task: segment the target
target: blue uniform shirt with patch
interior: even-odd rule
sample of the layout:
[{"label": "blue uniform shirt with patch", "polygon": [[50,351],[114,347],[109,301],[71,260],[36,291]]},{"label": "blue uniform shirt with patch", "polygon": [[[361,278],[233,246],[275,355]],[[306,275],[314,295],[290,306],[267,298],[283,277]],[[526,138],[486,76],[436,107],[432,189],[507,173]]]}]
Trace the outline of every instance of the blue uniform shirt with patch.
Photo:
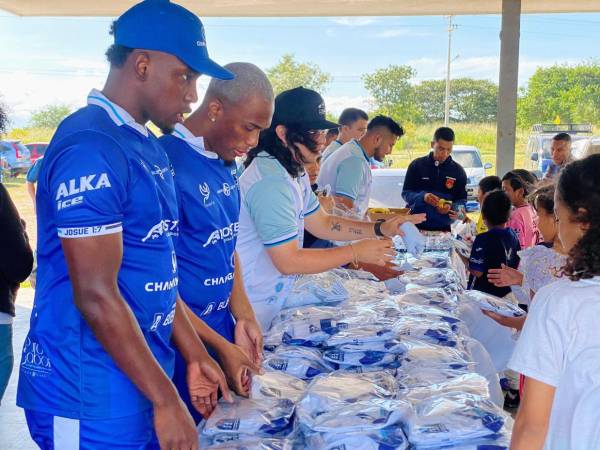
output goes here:
[{"label": "blue uniform shirt with patch", "polygon": [[179,231],[175,191],[167,156],[155,137],[117,105],[109,101],[99,91],[93,91],[88,98],[88,106],[74,113],[61,123],[45,155],[38,182],[37,206],[38,218],[38,268],[37,285],[29,332],[25,341],[20,369],[17,404],[26,409],[74,419],[105,419],[129,416],[151,408],[151,404],[115,363],[96,338],[74,303],[73,290],[60,240],[118,233],[122,235],[123,254],[117,282],[120,293],[132,312],[152,353],[167,374],[173,372],[174,354],[170,344],[177,294],[177,266],[172,238]]},{"label": "blue uniform shirt with patch", "polygon": [[473,275],[470,284],[470,288],[491,294],[500,297],[504,296],[511,292],[511,287],[498,287],[489,282],[487,278],[487,274],[490,269],[498,269],[503,264],[515,269],[518,267],[520,259],[517,252],[521,250],[517,236],[511,228],[494,228],[486,232],[477,235],[473,244],[469,262],[469,268],[474,271],[480,272],[484,275],[478,278]]},{"label": "blue uniform shirt with patch", "polygon": [[240,199],[235,164],[227,165],[214,153],[206,151],[201,137],[194,137],[183,125],[178,125],[172,135],[162,137],[160,141],[168,155],[174,171],[180,221],[180,234],[175,243],[179,270],[179,290],[181,297],[192,310],[198,316],[216,331],[231,340],[225,331],[231,327],[232,320],[229,305],[234,276],[234,254],[239,227]]}]

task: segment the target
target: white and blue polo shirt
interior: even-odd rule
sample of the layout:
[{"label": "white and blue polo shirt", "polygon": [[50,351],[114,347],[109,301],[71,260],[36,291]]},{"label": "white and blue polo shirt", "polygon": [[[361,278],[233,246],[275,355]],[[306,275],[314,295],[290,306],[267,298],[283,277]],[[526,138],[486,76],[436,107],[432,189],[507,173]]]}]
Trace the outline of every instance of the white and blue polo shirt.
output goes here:
[{"label": "white and blue polo shirt", "polygon": [[326,160],[343,145],[342,142],[337,139],[333,141],[332,141],[322,153],[322,163]]},{"label": "white and blue polo shirt", "polygon": [[367,212],[371,191],[372,177],[369,158],[364,149],[357,140],[352,140],[342,146],[333,154],[328,159],[322,163],[317,181],[320,190],[329,186],[331,190],[331,195],[350,198],[354,203],[354,210],[362,218]]},{"label": "white and blue polo shirt", "polygon": [[167,374],[173,372],[174,354],[170,344],[177,294],[177,265],[172,237],[178,234],[177,207],[173,180],[167,157],[155,136],[138,123],[122,108],[95,90],[88,96],[88,105],[68,117],[60,124],[45,155],[39,176],[37,199],[38,223],[38,278],[29,331],[24,345],[20,370],[17,404],[25,409],[73,419],[108,419],[128,416],[150,409],[151,404],[105,351],[74,304],[73,291],[60,239],[75,239],[117,233],[121,233],[123,248],[122,261],[118,274],[118,290],[131,309],[152,353]]},{"label": "white and blue polo shirt", "polygon": [[239,234],[237,248],[241,261],[245,286],[256,315],[264,330],[268,329],[272,320],[282,307],[283,303],[296,279],[296,275],[283,275],[273,264],[266,249],[294,241],[302,249],[304,230],[304,218],[316,212],[319,208],[318,200],[312,191],[306,174],[294,179],[277,160],[265,152],[260,152],[240,178],[241,205]]},{"label": "white and blue polo shirt", "polygon": [[159,139],[168,154],[174,173],[179,212],[179,236],[175,242],[179,273],[179,294],[196,315],[228,340],[233,341],[233,322],[229,306],[234,277],[234,255],[239,227],[240,196],[237,180],[237,169],[235,164],[227,165],[216,153],[205,150],[203,138],[194,136],[184,125],[177,124],[173,133]]}]

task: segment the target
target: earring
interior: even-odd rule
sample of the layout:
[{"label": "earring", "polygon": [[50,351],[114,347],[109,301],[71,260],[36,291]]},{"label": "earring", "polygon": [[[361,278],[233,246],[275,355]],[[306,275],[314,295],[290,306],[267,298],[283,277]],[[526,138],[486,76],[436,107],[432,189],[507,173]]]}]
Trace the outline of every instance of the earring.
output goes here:
[{"label": "earring", "polygon": [[216,118],[212,117],[211,116],[210,121],[214,123],[215,121],[216,123]]}]

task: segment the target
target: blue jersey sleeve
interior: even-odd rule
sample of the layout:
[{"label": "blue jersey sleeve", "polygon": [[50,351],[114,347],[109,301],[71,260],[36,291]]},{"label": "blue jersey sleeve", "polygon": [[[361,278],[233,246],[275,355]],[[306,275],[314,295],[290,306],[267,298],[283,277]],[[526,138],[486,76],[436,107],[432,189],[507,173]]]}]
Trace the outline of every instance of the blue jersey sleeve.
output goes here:
[{"label": "blue jersey sleeve", "polygon": [[43,158],[39,158],[28,171],[26,177],[26,181],[32,183],[36,183],[38,180],[40,170],[42,161],[43,161]]},{"label": "blue jersey sleeve", "polygon": [[472,247],[471,253],[469,261],[469,270],[485,273],[487,268],[485,257],[486,251],[484,238],[483,240],[480,235],[476,237]]},{"label": "blue jersey sleeve", "polygon": [[248,191],[244,199],[245,204],[253,221],[258,234],[264,245],[268,247],[277,246],[297,238],[299,232],[294,200],[290,187],[284,179],[276,177],[266,177],[254,184]]},{"label": "blue jersey sleeve", "polygon": [[76,238],[103,235],[122,231],[123,206],[127,199],[129,173],[127,160],[122,150],[113,139],[98,133],[81,133],[68,145],[56,152],[51,160],[46,161],[45,182],[50,197],[55,203],[55,221],[59,238]]},{"label": "blue jersey sleeve", "polygon": [[340,163],[337,169],[337,173],[335,187],[335,191],[336,195],[346,197],[354,201],[358,198],[361,186],[364,182],[363,178],[364,174],[363,170],[364,166],[364,162],[357,158],[349,157]]}]

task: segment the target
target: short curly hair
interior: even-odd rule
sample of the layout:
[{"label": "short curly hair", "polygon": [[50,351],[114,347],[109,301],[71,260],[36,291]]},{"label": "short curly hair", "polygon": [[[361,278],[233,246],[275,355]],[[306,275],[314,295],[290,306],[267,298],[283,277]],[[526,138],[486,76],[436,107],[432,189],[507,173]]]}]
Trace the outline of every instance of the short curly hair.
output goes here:
[{"label": "short curly hair", "polygon": [[600,275],[600,180],[597,175],[600,171],[600,153],[569,164],[562,170],[556,188],[556,198],[569,209],[574,222],[587,224],[588,228],[583,235],[570,251],[564,270],[565,275],[574,281],[591,278]]},{"label": "short curly hair", "polygon": [[[111,67],[121,68],[125,63],[128,57],[133,51],[134,49],[120,45],[112,44],[107,50],[105,54],[109,63],[110,63]],[[115,35],[116,25],[116,20],[111,25],[109,33],[111,35]]]}]

